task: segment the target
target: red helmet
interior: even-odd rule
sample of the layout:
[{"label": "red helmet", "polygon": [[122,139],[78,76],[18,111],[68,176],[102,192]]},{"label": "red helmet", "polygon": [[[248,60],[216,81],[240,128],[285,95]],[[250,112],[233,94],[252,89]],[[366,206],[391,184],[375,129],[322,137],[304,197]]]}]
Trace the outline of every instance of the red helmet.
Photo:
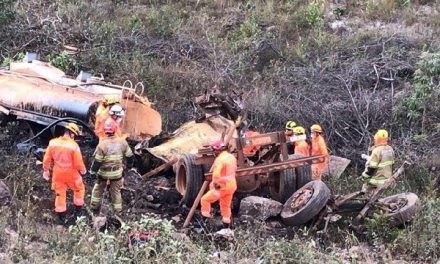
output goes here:
[{"label": "red helmet", "polygon": [[117,126],[117,125],[114,120],[110,119],[107,119],[105,123],[104,124],[104,133],[109,134],[114,134],[116,132]]},{"label": "red helmet", "polygon": [[211,146],[213,150],[221,150],[225,149],[225,145],[222,140],[215,140],[211,142],[210,145]]}]

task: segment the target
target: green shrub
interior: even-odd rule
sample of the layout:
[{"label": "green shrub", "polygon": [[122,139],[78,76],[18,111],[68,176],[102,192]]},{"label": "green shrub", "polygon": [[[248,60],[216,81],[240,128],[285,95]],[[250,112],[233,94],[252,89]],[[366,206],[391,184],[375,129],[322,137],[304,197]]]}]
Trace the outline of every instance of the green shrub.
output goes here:
[{"label": "green shrub", "polygon": [[428,112],[431,108],[431,111],[438,111],[439,106],[438,99],[440,95],[440,70],[440,52],[434,53],[425,52],[421,56],[416,65],[417,70],[416,70],[409,94],[399,107],[396,108],[395,115],[398,121],[404,119],[408,119],[411,124],[415,127],[421,127],[418,131],[424,134],[426,133],[426,128]]},{"label": "green shrub", "polygon": [[232,34],[231,41],[232,49],[235,51],[249,48],[253,42],[257,40],[258,38],[262,36],[262,32],[254,14],[250,14],[243,22]]},{"label": "green shrub", "polygon": [[14,8],[14,4],[15,0],[0,0],[0,27],[6,25],[12,21],[13,21],[16,15]]},{"label": "green shrub", "polygon": [[321,11],[318,3],[314,2],[313,2],[308,5],[305,15],[305,19],[310,26],[314,26],[320,24],[323,20],[323,15],[322,11]]},{"label": "green shrub", "polygon": [[53,57],[49,56],[49,60],[52,65],[66,72],[69,70],[77,71],[77,67],[78,65],[75,59],[70,56],[67,52],[63,51],[58,55]]}]

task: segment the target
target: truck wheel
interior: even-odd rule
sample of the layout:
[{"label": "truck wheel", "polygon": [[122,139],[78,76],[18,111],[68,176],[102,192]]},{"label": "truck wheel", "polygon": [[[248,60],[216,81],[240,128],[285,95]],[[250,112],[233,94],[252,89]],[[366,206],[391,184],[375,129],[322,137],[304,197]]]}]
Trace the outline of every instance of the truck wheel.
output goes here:
[{"label": "truck wheel", "polygon": [[330,197],[330,191],[328,187],[321,181],[311,181],[304,186],[300,189],[295,192],[286,202],[281,213],[281,217],[283,222],[287,225],[292,226],[297,226],[305,223],[309,221],[314,217],[326,206],[327,202]]},{"label": "truck wheel", "polygon": [[311,165],[308,165],[304,166],[296,168],[296,177],[297,175],[296,182],[296,190],[298,190],[308,183],[312,181],[312,176]]},{"label": "truck wheel", "polygon": [[182,202],[186,204],[187,206],[191,206],[197,196],[198,192],[199,192],[203,182],[204,181],[203,168],[201,165],[195,165],[194,162],[196,156],[192,154],[183,154],[177,163],[176,174],[176,178],[175,182],[177,191],[182,195]]},{"label": "truck wheel", "polygon": [[270,191],[271,198],[280,202],[283,203],[295,192],[296,188],[296,176],[295,171],[292,167],[282,171],[271,173],[270,178],[269,193]]},{"label": "truck wheel", "polygon": [[392,218],[395,224],[400,225],[411,221],[420,210],[421,208],[421,203],[417,195],[413,193],[402,193],[380,199],[379,198],[379,203],[384,206],[388,210],[387,215]]}]

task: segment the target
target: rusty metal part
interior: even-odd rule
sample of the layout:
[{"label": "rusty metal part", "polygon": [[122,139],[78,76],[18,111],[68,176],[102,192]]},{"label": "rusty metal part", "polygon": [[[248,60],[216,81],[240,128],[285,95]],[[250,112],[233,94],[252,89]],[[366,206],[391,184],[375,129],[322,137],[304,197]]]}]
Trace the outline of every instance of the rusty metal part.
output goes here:
[{"label": "rusty metal part", "polygon": [[399,168],[392,176],[391,178],[387,180],[384,184],[378,187],[371,196],[368,202],[365,206],[356,217],[353,221],[353,225],[358,227],[361,221],[365,216],[370,208],[376,203],[380,195],[384,190],[388,188],[403,174],[405,170],[405,167],[412,164],[406,161],[399,167]]},{"label": "rusty metal part", "polygon": [[408,201],[406,198],[398,198],[382,203],[377,202],[375,206],[387,212],[393,213],[399,211],[399,210],[407,205]]},{"label": "rusty metal part", "polygon": [[[284,170],[289,168],[293,168],[300,167],[316,163],[322,163],[325,159],[325,155],[318,155],[320,156],[315,156],[290,160],[282,161],[277,163],[261,165],[253,167],[241,168],[236,171],[236,177],[239,177],[252,175],[269,173]],[[212,176],[212,173],[205,173],[205,178],[209,180]]]},{"label": "rusty metal part", "polygon": [[307,204],[310,199],[313,195],[313,188],[305,188],[300,190],[295,193],[292,200],[291,207],[292,212],[296,212],[300,210],[305,204]]},{"label": "rusty metal part", "polygon": [[339,206],[343,204],[347,201],[353,199],[358,196],[363,194],[365,192],[359,191],[357,192],[351,193],[346,195],[342,197],[337,198],[334,203],[336,205],[334,206]]},{"label": "rusty metal part", "polygon": [[243,116],[243,101],[240,95],[233,96],[226,94],[221,94],[218,90],[214,88],[211,92],[206,91],[203,95],[198,96],[195,98],[195,102],[202,110],[206,115],[221,115],[227,118],[232,120],[236,120],[240,115]]}]

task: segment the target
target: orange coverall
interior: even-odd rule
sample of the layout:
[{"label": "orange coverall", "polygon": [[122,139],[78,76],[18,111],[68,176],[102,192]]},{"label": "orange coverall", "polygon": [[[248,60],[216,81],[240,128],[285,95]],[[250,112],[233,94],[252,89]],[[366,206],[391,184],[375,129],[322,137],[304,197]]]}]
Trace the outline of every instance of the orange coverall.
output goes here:
[{"label": "orange coverall", "polygon": [[326,144],[324,138],[320,135],[319,135],[314,138],[312,138],[311,143],[312,148],[311,150],[311,154],[312,156],[319,155],[325,155],[326,157],[324,162],[315,164],[312,164],[312,179],[315,180],[322,180],[322,173],[324,169],[328,166],[328,152]]},{"label": "orange coverall", "polygon": [[110,117],[109,112],[109,106],[105,106],[102,104],[100,104],[97,109],[95,116],[95,132],[96,136],[100,139],[105,137],[104,128],[105,121]]},{"label": "orange coverall", "polygon": [[[212,181],[210,184],[210,189],[201,199],[201,211],[203,216],[207,217],[211,217],[211,204],[219,200],[220,200],[220,209],[223,223],[227,224],[231,224],[231,206],[233,195],[237,188],[236,180],[235,176],[237,168],[237,161],[235,156],[226,151],[222,151],[214,162],[213,169]],[[214,185],[218,185],[220,188],[216,189]]]},{"label": "orange coverall", "polygon": [[61,136],[50,141],[43,160],[43,170],[48,172],[52,161],[53,161],[52,181],[52,189],[56,193],[55,204],[55,210],[58,214],[66,211],[66,195],[67,187],[73,190],[74,201],[73,201],[76,206],[82,206],[84,203],[84,198],[85,190],[81,175],[80,176],[79,171],[87,171],[78,145],[74,140],[66,136]]},{"label": "orange coverall", "polygon": [[305,140],[301,140],[301,141],[294,142],[295,150],[294,148],[294,153],[297,154],[301,155],[305,157],[309,157],[310,155],[310,149],[309,145]]},{"label": "orange coverall", "polygon": [[[246,155],[252,155],[256,153],[259,150],[260,146],[247,146],[243,148],[243,153]],[[260,135],[261,134],[255,131],[248,130],[245,134],[245,138],[249,138],[251,137]]]}]

